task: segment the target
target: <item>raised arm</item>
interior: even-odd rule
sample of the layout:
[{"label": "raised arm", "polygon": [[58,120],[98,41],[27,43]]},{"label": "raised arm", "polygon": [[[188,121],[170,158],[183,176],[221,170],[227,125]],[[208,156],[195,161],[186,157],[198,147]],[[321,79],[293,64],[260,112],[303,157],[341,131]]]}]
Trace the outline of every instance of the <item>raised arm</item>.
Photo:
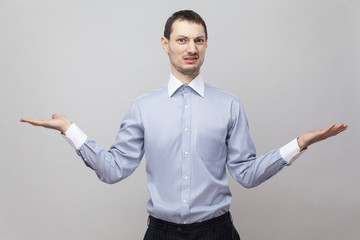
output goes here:
[{"label": "raised arm", "polygon": [[346,130],[348,126],[345,124],[332,125],[327,128],[316,131],[307,131],[301,134],[301,135],[279,149],[275,149],[261,156],[257,156],[256,153],[255,147],[251,139],[244,110],[240,102],[234,102],[232,106],[232,123],[227,135],[227,166],[230,173],[237,181],[245,187],[249,188],[257,186],[271,177],[287,165],[291,165],[303,152],[300,152],[312,144],[336,135]]},{"label": "raised arm", "polygon": [[19,120],[22,122],[26,122],[35,126],[39,126],[43,127],[60,131],[61,133],[65,135],[66,132],[69,127],[70,127],[71,123],[66,116],[62,115],[52,114],[52,119],[48,120],[31,119],[23,118]]},{"label": "raised arm", "polygon": [[144,146],[143,142],[144,136],[144,130],[141,124],[141,119],[138,107],[133,103],[122,122],[115,142],[108,151],[102,147],[100,143],[92,139],[88,138],[86,134],[79,129],[75,124],[70,122],[66,116],[53,114],[52,119],[48,120],[30,119],[22,118],[20,122],[26,122],[35,126],[39,126],[60,131],[68,142],[76,149],[76,153],[82,158],[86,165],[95,171],[99,179],[107,183],[115,183],[129,176],[138,166],[144,154]]}]

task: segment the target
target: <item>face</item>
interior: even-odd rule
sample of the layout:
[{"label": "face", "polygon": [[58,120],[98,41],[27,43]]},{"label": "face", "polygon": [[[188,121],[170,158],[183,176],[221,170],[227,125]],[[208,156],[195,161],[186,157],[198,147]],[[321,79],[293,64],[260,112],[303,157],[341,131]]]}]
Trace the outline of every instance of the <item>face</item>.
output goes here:
[{"label": "face", "polygon": [[178,20],[173,23],[172,30],[170,35],[170,39],[167,39],[163,36],[161,40],[164,51],[168,54],[171,64],[171,70],[173,75],[181,80],[187,79],[191,81],[194,78],[200,73],[200,69],[204,59],[207,46],[207,42],[204,29],[201,24],[193,23],[186,21],[187,20],[181,21]]}]

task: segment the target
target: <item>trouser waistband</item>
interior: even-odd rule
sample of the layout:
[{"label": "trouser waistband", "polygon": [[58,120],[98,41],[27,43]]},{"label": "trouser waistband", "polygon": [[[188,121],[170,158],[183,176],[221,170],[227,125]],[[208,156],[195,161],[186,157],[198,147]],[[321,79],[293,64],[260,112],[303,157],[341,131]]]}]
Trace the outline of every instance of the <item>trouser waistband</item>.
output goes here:
[{"label": "trouser waistband", "polygon": [[230,212],[228,212],[218,217],[217,217],[201,222],[189,224],[178,224],[166,221],[156,218],[152,216],[149,216],[148,223],[149,226],[152,227],[159,229],[162,229],[166,231],[170,231],[179,232],[177,231],[186,232],[194,232],[204,231],[218,227],[220,227],[227,224],[232,224],[232,220]]}]

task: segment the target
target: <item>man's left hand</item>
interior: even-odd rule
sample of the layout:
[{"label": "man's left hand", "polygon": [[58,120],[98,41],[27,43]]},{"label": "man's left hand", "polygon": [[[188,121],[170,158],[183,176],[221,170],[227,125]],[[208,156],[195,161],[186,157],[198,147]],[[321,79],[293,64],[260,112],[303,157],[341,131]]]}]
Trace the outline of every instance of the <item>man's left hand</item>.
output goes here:
[{"label": "man's left hand", "polygon": [[328,138],[336,135],[346,130],[348,126],[347,124],[339,124],[337,125],[333,124],[326,129],[322,129],[317,131],[309,131],[305,132],[299,137],[298,137],[297,141],[301,151],[305,149],[310,145],[317,142],[324,140]]}]

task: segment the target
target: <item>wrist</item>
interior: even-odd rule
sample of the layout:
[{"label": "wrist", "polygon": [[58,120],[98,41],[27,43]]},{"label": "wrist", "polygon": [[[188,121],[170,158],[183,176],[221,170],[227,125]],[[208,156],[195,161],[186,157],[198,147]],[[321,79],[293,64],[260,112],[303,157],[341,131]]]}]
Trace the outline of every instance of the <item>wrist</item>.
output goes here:
[{"label": "wrist", "polygon": [[301,136],[297,138],[297,143],[300,149],[300,152],[308,148],[307,147],[307,146],[303,141]]},{"label": "wrist", "polygon": [[66,121],[60,131],[61,131],[61,134],[66,135],[66,132],[71,125],[72,123],[70,121]]}]

